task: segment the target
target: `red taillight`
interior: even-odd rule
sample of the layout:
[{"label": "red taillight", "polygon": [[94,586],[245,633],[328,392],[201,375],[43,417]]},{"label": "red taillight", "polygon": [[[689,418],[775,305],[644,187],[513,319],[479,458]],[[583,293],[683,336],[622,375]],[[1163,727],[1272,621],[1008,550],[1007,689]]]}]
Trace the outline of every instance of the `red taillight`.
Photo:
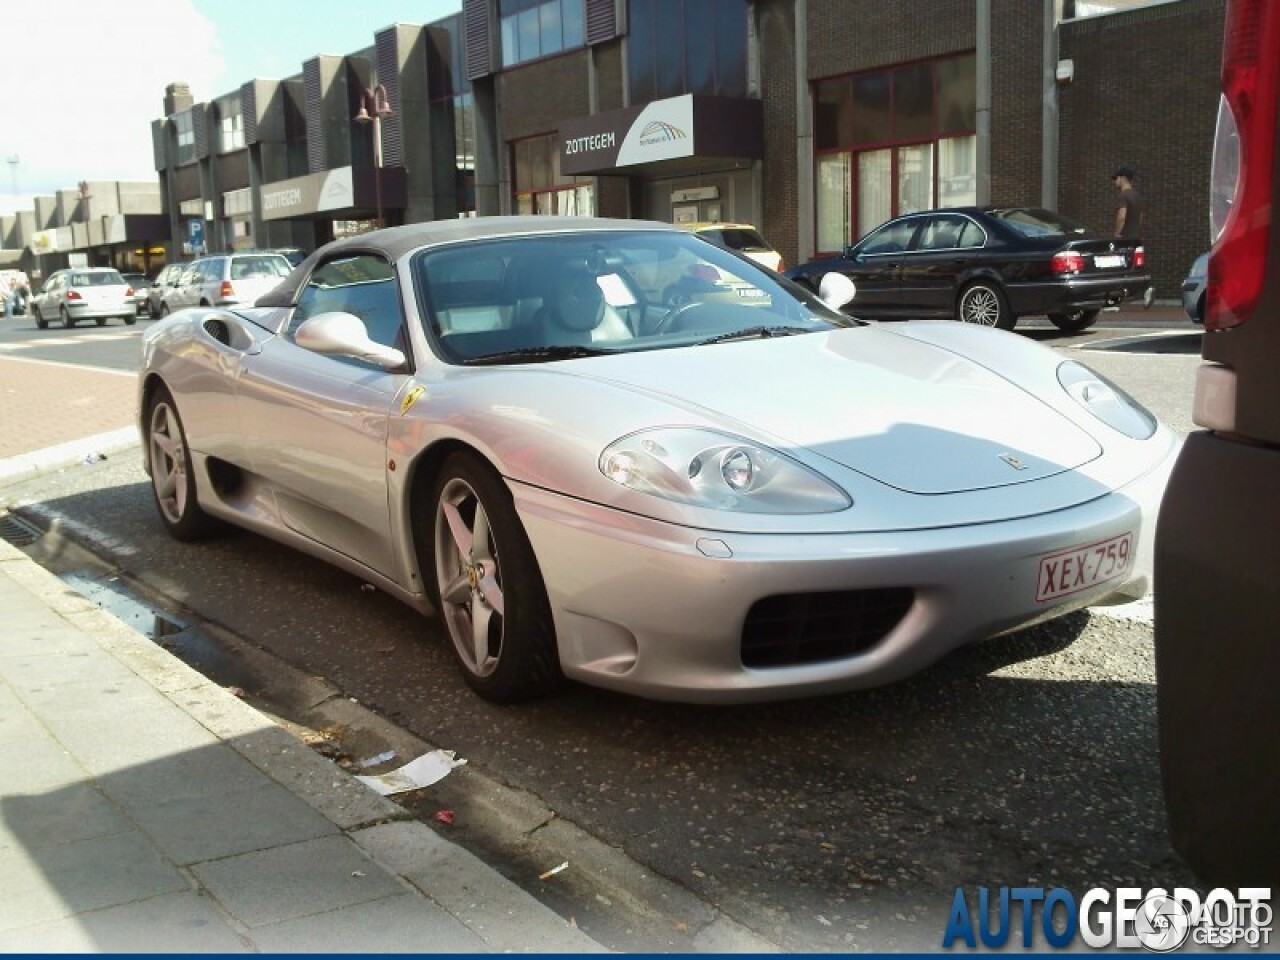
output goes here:
[{"label": "red taillight", "polygon": [[229,281],[225,280],[221,282],[220,293],[220,297],[224,299],[230,299],[234,297],[235,293],[232,283]]},{"label": "red taillight", "polygon": [[69,289],[66,295],[66,300],[81,300],[83,299],[81,295],[78,291],[74,289]]},{"label": "red taillight", "polygon": [[1145,251],[1143,246],[1137,246],[1134,252],[1133,259],[1133,267],[1138,268],[1145,267]]},{"label": "red taillight", "polygon": [[1077,273],[1083,270],[1083,255],[1076,251],[1062,251],[1055,254],[1052,259],[1052,271],[1060,274]]},{"label": "red taillight", "polygon": [[1222,214],[1215,217],[1214,230],[1218,230],[1209,263],[1204,326],[1211,330],[1227,329],[1246,321],[1254,310],[1263,287],[1272,213],[1272,177],[1276,131],[1280,61],[1280,10],[1273,0],[1231,0],[1227,11],[1223,49],[1222,90],[1211,178],[1215,195],[1212,205]]},{"label": "red taillight", "polygon": [[134,291],[132,287],[128,287],[126,290],[126,297],[134,297]]}]

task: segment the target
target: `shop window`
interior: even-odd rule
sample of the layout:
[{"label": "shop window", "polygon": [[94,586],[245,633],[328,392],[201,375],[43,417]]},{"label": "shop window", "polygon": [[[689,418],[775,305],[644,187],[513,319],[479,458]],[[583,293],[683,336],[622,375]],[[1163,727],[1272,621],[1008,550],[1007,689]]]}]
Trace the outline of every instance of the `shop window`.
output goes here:
[{"label": "shop window", "polygon": [[628,78],[630,101],[635,104],[689,93],[741,97],[747,94],[747,0],[630,0],[628,7],[629,28],[627,42]]},{"label": "shop window", "polygon": [[819,253],[834,252],[896,215],[943,206],[972,205],[976,200],[976,64],[972,53],[862,74],[823,79],[814,84],[814,132],[817,151],[816,242]]},{"label": "shop window", "polygon": [[584,0],[499,0],[499,16],[503,67],[509,67],[583,46],[585,41],[584,30],[585,17]]},{"label": "shop window", "polygon": [[522,215],[537,214],[572,216],[595,216],[594,182],[589,178],[569,176],[561,173],[556,137],[547,135],[517,141],[512,144],[515,212]]}]

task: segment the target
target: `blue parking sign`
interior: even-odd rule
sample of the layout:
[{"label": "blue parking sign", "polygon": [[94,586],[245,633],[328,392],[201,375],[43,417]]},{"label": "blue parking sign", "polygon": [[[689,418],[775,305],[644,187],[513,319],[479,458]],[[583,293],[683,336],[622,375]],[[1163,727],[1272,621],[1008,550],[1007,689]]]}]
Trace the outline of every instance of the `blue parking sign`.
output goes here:
[{"label": "blue parking sign", "polygon": [[204,245],[204,224],[203,220],[197,219],[188,220],[189,242],[193,250],[202,249]]}]

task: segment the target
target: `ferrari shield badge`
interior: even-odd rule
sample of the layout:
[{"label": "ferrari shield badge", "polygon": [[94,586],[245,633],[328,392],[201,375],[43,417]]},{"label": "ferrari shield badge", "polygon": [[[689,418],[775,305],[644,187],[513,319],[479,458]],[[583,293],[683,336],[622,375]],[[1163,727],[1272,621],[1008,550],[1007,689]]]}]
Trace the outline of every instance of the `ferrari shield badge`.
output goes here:
[{"label": "ferrari shield badge", "polygon": [[408,390],[401,401],[400,410],[400,415],[404,416],[418,401],[426,392],[425,386],[417,385]]}]

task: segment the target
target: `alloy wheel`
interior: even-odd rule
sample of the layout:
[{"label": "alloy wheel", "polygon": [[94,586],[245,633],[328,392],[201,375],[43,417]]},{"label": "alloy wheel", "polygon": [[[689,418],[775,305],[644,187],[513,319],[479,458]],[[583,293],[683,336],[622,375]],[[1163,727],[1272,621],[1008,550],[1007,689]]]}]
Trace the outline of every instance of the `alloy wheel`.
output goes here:
[{"label": "alloy wheel", "polygon": [[435,529],[435,567],[442,614],[462,664],[474,677],[488,677],[498,669],[502,657],[505,609],[499,560],[488,513],[475,490],[461,477],[453,477],[442,489],[437,502]]},{"label": "alloy wheel", "polygon": [[187,501],[189,493],[187,454],[177,414],[169,403],[161,400],[153,405],[150,420],[148,441],[152,480],[157,504],[164,518],[172,525],[180,524],[187,512]]}]

